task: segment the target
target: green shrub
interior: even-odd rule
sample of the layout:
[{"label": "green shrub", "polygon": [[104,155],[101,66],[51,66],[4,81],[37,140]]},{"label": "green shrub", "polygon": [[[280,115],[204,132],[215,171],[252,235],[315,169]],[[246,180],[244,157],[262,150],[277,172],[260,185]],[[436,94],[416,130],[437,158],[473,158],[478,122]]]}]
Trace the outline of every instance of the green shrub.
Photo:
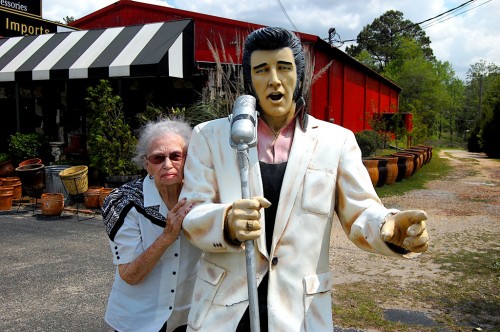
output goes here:
[{"label": "green shrub", "polygon": [[0,163],[3,162],[7,161],[11,159],[10,155],[6,153],[0,153]]},{"label": "green shrub", "polygon": [[27,159],[36,158],[42,158],[46,157],[45,149],[47,151],[48,140],[45,136],[34,133],[24,134],[17,132],[10,136],[9,143],[9,152],[13,157],[16,162],[20,162]]},{"label": "green shrub", "polygon": [[383,140],[378,133],[372,130],[365,130],[354,134],[362,153],[362,157],[367,157],[375,155],[377,151],[383,148]]},{"label": "green shrub", "polygon": [[109,81],[105,80],[101,80],[96,86],[87,88],[87,101],[92,112],[91,117],[88,142],[89,148],[90,166],[95,168],[102,177],[118,175],[126,175],[137,174],[139,171],[132,161],[135,153],[136,139],[133,135],[131,128],[126,122],[122,109],[122,102],[120,97],[114,94]]}]

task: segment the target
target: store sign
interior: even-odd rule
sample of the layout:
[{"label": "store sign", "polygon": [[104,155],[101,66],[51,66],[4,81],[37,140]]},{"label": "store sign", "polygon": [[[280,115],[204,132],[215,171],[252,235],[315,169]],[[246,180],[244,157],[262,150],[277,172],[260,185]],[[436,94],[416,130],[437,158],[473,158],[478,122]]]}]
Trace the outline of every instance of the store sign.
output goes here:
[{"label": "store sign", "polygon": [[37,35],[67,31],[72,31],[77,29],[56,22],[50,21],[13,11],[0,8],[0,36],[5,37],[9,37],[29,35]]},{"label": "store sign", "polygon": [[0,0],[0,8],[5,8],[11,10],[15,10],[21,12],[39,16],[42,17],[42,0]]}]

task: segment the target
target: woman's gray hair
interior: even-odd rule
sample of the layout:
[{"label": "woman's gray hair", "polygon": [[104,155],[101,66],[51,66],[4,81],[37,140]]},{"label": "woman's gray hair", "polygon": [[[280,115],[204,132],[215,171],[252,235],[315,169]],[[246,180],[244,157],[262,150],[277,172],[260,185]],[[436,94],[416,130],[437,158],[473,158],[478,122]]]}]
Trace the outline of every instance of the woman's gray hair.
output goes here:
[{"label": "woman's gray hair", "polygon": [[174,118],[162,118],[155,121],[151,121],[142,127],[140,133],[138,142],[136,148],[136,154],[132,161],[137,167],[145,168],[145,157],[153,140],[166,134],[176,134],[183,138],[186,144],[186,149],[189,144],[190,138],[191,138],[192,128],[186,120],[180,117]]}]

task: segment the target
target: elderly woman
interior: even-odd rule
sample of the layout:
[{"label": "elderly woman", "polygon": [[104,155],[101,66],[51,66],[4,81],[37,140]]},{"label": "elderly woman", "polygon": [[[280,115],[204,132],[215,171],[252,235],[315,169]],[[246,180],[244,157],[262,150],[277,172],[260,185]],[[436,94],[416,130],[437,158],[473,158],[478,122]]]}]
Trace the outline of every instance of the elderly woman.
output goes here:
[{"label": "elderly woman", "polygon": [[200,251],[188,243],[181,230],[183,219],[193,206],[185,200],[178,201],[184,178],[183,169],[192,128],[181,119],[165,119],[146,124],[141,133],[136,150],[135,163],[146,170],[148,174],[145,178],[134,181],[112,191],[103,204],[102,213],[111,248],[114,263],[117,267],[114,280],[105,315],[106,322],[117,331],[174,331],[185,330]]}]

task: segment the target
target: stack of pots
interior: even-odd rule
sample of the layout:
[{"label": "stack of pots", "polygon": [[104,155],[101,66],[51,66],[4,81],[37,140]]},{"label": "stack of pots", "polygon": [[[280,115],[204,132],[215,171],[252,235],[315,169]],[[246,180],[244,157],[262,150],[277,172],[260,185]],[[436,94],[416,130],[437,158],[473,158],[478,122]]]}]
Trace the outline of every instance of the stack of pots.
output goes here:
[{"label": "stack of pots", "polygon": [[12,208],[13,196],[14,187],[12,186],[3,185],[3,181],[2,180],[2,185],[0,185],[0,211],[8,211]]},{"label": "stack of pots", "polygon": [[12,199],[16,200],[20,200],[22,197],[22,184],[20,178],[15,176],[10,177],[2,178],[2,185],[12,187],[13,195]]}]

